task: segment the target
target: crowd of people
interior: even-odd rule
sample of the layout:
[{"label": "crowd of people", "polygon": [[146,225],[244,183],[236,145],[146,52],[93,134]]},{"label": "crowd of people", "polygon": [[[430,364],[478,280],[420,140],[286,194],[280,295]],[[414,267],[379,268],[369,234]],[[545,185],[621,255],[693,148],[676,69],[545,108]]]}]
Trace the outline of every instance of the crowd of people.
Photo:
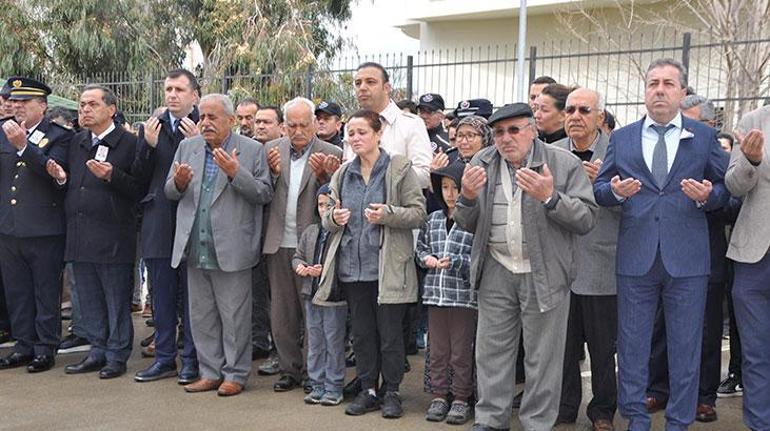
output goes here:
[{"label": "crowd of people", "polygon": [[[153,363],[133,376],[138,383],[175,378],[187,393],[212,391],[230,397],[244,391],[256,360],[259,375],[276,375],[275,392],[305,389],[304,403],[337,406],[347,399],[345,414],[359,416],[379,409],[385,419],[403,416],[399,384],[410,367],[407,356],[425,348],[426,420],[459,425],[474,420],[473,430],[508,430],[515,413],[524,430],[545,430],[578,420],[583,390],[579,362],[590,356],[592,398],[585,409],[595,431],[611,431],[618,408],[632,431],[651,429],[650,413],[666,409],[666,430],[685,430],[695,421],[717,421],[716,398],[743,395],[745,424],[754,431],[770,430],[770,207],[770,164],[763,140],[770,131],[770,107],[762,107],[742,117],[735,136],[719,132],[714,104],[688,87],[686,69],[674,59],[652,61],[645,73],[645,117],[618,129],[598,90],[562,85],[546,75],[531,82],[529,103],[508,103],[496,109],[488,99],[463,100],[451,111],[440,94],[427,93],[414,100],[394,101],[388,71],[378,63],[361,63],[353,79],[359,109],[346,114],[337,103],[296,97],[278,107],[247,98],[236,102],[224,94],[202,94],[195,75],[184,69],[169,71],[164,82],[165,105],[135,128],[123,123],[112,89],[90,84],[81,90],[77,119],[47,108],[48,85],[28,77],[10,77],[2,90],[0,146],[0,268],[4,303],[0,303],[0,341],[15,341],[12,351],[0,359],[0,369],[24,367],[32,374],[53,369],[57,353],[87,351],[79,362],[63,367],[66,374],[96,373],[101,380],[123,376],[134,345],[131,311],[141,311],[141,288],[146,270],[154,334],[140,343]],[[723,380],[720,365],[724,301],[729,305],[730,368]],[[62,332],[62,286],[70,297],[72,326]],[[346,367],[355,364],[356,378],[345,384]]]}]

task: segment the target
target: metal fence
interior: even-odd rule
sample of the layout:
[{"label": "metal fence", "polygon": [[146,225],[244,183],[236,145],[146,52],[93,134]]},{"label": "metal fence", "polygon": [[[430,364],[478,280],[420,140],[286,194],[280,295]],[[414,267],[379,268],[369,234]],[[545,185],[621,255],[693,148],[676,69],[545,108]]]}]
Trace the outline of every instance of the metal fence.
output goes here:
[{"label": "metal fence", "polygon": [[[443,94],[448,110],[467,98],[487,98],[497,106],[515,101],[516,88],[515,63],[515,43],[508,45],[458,48],[394,54],[360,55],[342,57],[300,72],[285,74],[253,74],[241,72],[202,81],[205,92],[226,92],[238,100],[249,95],[262,103],[279,105],[290,98],[301,95],[317,100],[336,100],[347,112],[356,108],[353,84],[353,76],[358,65],[367,61],[375,61],[386,67],[390,74],[396,100],[403,98],[414,99],[420,94],[428,92]],[[653,34],[601,39],[551,41],[530,47],[526,61],[529,81],[538,76],[547,75],[562,83],[596,89],[604,95],[609,110],[615,114],[621,125],[639,118],[645,112],[643,73],[648,63],[657,58],[671,57],[681,60],[689,69],[690,85],[700,94],[713,100],[719,110],[727,106],[734,110],[734,102],[763,100],[767,92],[765,85],[759,93],[739,98],[728,94],[726,83],[729,67],[724,54],[724,46],[711,38],[708,33],[697,34],[660,31]],[[112,75],[83,77],[76,86],[69,86],[70,96],[76,96],[77,89],[88,83],[100,83],[113,89],[120,98],[120,108],[131,122],[144,120],[158,107],[163,105],[163,71],[148,71],[141,76]],[[770,48],[770,39],[737,42],[737,44],[752,44],[765,49]]]}]

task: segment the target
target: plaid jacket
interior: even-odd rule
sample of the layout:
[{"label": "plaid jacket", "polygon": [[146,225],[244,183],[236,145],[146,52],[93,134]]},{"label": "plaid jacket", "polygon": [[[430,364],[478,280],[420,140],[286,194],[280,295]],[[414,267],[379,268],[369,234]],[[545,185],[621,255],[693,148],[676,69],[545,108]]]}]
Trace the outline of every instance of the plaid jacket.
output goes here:
[{"label": "plaid jacket", "polygon": [[441,209],[430,214],[428,220],[419,233],[416,251],[417,264],[426,269],[424,261],[425,256],[432,255],[438,259],[446,256],[450,257],[450,267],[446,269],[429,269],[424,282],[423,303],[427,305],[450,307],[462,307],[476,309],[477,305],[476,291],[470,286],[470,262],[473,234],[464,230],[455,223],[448,233],[446,229],[447,217]]}]

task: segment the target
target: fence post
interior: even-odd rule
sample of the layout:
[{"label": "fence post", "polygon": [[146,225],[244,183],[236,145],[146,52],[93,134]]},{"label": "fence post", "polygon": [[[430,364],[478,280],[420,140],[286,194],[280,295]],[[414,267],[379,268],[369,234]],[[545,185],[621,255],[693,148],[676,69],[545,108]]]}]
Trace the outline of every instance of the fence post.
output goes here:
[{"label": "fence post", "polygon": [[306,89],[305,97],[312,100],[313,90],[313,69],[312,65],[309,65],[307,70],[306,73],[305,79]]},{"label": "fence post", "polygon": [[408,54],[407,59],[407,80],[406,89],[407,93],[406,95],[406,99],[411,100],[413,96],[413,56]]},{"label": "fence post", "polygon": [[536,66],[537,50],[536,46],[530,46],[530,53],[529,76],[529,82],[530,84],[535,80],[536,76]]},{"label": "fence post", "polygon": [[683,33],[682,52],[682,63],[689,76],[690,49],[691,51],[691,34],[692,33],[688,32]]}]

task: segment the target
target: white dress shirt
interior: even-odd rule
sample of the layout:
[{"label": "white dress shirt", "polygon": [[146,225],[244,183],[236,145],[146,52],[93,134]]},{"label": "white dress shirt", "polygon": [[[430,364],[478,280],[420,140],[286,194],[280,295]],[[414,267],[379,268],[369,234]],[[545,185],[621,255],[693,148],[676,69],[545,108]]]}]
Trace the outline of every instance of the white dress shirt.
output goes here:
[{"label": "white dress shirt", "polygon": [[[664,126],[673,125],[673,127],[666,132],[665,137],[667,153],[667,171],[670,172],[677,152],[682,132],[682,113],[678,113],[669,123],[661,125]],[[646,114],[642,129],[642,137],[641,141],[644,160],[649,170],[652,172],[652,168],[653,152],[658,140],[658,133],[650,126],[658,124]]]}]

